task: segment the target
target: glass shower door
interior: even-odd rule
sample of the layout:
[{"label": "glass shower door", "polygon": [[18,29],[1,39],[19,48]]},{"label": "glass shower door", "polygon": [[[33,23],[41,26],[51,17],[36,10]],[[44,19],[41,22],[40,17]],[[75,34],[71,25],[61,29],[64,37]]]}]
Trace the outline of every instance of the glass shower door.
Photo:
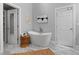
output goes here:
[{"label": "glass shower door", "polygon": [[13,44],[17,44],[17,10],[15,9],[11,10],[8,10],[8,43]]}]

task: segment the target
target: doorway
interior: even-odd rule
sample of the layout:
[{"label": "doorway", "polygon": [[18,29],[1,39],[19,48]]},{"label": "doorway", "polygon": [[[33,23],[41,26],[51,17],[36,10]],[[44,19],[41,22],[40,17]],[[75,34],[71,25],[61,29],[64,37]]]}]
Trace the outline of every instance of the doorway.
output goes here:
[{"label": "doorway", "polygon": [[4,46],[8,44],[11,45],[17,45],[19,41],[18,42],[19,38],[19,15],[18,17],[19,13],[19,11],[18,13],[19,9],[15,7],[10,4],[4,3],[3,6],[3,36]]},{"label": "doorway", "polygon": [[75,12],[75,5],[67,5],[69,6],[60,7],[55,9],[56,13],[55,11],[55,15],[56,19],[55,18],[56,22],[55,20],[56,26],[55,25],[56,33],[56,38],[57,44],[63,45],[67,46],[74,47],[75,43],[75,39],[76,41],[75,37],[75,33],[76,27],[75,29],[76,25],[75,27],[76,23],[75,25],[76,22],[75,15],[76,17]]}]

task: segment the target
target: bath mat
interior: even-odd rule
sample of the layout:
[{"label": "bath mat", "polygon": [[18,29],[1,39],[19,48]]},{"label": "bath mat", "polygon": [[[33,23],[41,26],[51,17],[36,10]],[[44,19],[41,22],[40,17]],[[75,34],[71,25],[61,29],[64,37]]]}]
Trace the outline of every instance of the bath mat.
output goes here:
[{"label": "bath mat", "polygon": [[28,52],[16,53],[12,55],[54,55],[56,54],[49,49],[41,49],[43,50],[31,51]]}]

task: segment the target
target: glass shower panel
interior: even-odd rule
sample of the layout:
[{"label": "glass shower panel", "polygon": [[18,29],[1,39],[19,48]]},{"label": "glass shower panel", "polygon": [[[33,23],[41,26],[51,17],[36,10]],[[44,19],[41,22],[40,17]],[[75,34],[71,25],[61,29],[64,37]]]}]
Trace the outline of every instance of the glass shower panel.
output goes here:
[{"label": "glass shower panel", "polygon": [[10,34],[14,34],[14,14],[12,12],[10,15]]}]

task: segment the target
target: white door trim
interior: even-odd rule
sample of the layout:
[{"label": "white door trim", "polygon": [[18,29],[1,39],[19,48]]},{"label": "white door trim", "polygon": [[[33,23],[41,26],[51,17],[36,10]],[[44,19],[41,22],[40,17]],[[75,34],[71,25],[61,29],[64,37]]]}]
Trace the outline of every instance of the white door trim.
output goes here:
[{"label": "white door trim", "polygon": [[12,3],[6,3],[6,4],[11,6],[17,9],[18,9],[18,13],[19,19],[19,25],[18,23],[19,27],[19,43],[20,45],[20,40],[21,28],[21,7],[18,6]]},{"label": "white door trim", "polygon": [[67,5],[62,7],[55,8],[55,40],[57,45],[57,30],[56,32],[57,28],[56,17],[56,10],[61,8],[66,7],[73,6],[73,28],[74,36],[73,43],[73,47],[75,47],[76,43],[75,45],[76,41],[76,8],[75,4],[71,5]]},{"label": "white door trim", "polygon": [[[19,19],[19,25],[18,23],[19,27],[19,41],[20,39],[21,29],[21,7],[18,6],[12,3],[6,3],[6,4],[11,6],[17,9],[18,9],[18,13]],[[20,40],[19,42],[20,45]]]},{"label": "white door trim", "polygon": [[3,44],[4,46],[3,41],[3,3],[0,3],[0,54],[4,53],[3,52]]}]

